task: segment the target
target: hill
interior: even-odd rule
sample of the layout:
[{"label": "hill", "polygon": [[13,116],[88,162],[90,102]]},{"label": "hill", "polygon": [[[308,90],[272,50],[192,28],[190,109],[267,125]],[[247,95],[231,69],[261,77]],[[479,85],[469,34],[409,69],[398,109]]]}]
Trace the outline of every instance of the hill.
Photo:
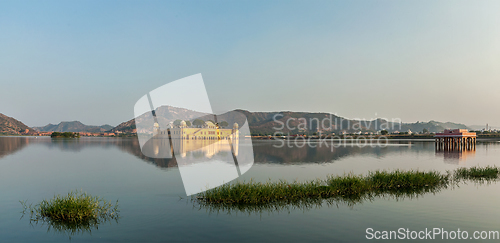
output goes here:
[{"label": "hill", "polygon": [[123,122],[117,126],[111,129],[109,132],[119,132],[117,131],[124,133],[135,133],[136,126],[135,123],[135,119],[131,119],[131,120],[124,122]]},{"label": "hill", "polygon": [[41,127],[33,127],[36,131],[43,132],[87,132],[98,133],[107,131],[113,128],[112,126],[108,125],[96,126],[86,125],[78,121],[72,121],[70,122],[62,122],[56,125],[52,124],[49,124],[45,126]]},{"label": "hill", "polygon": [[[274,115],[279,114],[276,119],[278,121],[285,122],[290,118],[299,118],[304,117],[308,119],[318,118],[320,120],[330,116],[330,114],[324,113],[289,112],[251,112],[244,110],[236,110],[246,116],[252,132],[256,131],[259,133],[273,133],[276,131],[272,128],[281,126],[278,122],[274,121]],[[162,123],[162,120],[173,120],[177,119],[193,121],[194,119],[209,120],[214,120],[213,116],[193,111],[186,109],[167,106],[162,106],[157,109],[156,112],[159,123]],[[135,132],[136,127],[134,118],[130,120],[122,123],[109,132],[119,132],[130,133]],[[231,112],[219,115],[219,119],[226,121],[230,124],[236,122],[240,123],[240,117]],[[151,114],[147,113],[137,118],[138,119],[145,119],[150,118]],[[298,126],[299,122],[297,121],[288,122],[290,126]],[[281,132],[291,132],[291,130],[286,127]],[[317,124],[312,124],[313,128],[306,130],[312,130],[316,129]],[[336,118],[338,116],[332,116]]]},{"label": "hill", "polygon": [[[278,131],[286,134],[309,133],[320,131],[324,133],[333,132],[345,132],[350,133],[359,131],[364,132],[374,132],[382,130],[405,132],[409,130],[420,133],[426,130],[429,132],[440,132],[446,129],[469,129],[466,125],[456,123],[431,121],[427,122],[405,123],[394,122],[381,119],[371,120],[373,121],[347,119],[328,113],[320,113],[298,112],[287,111],[279,112],[252,112],[245,110],[235,110],[247,117],[252,134],[272,134]],[[166,106],[161,106],[156,112],[160,124],[163,119],[168,120],[179,119],[192,121],[197,118],[204,120],[210,120],[210,117],[205,114],[185,109]],[[135,123],[133,119],[119,125],[110,131],[117,132],[131,133],[135,132]],[[220,119],[226,121],[230,124],[236,122],[240,123],[231,111],[219,116]],[[137,119],[143,119],[150,118],[151,113],[146,113]]]},{"label": "hill", "polygon": [[13,118],[0,113],[0,134],[5,135],[28,135],[36,133],[37,132],[23,123]]},{"label": "hill", "polygon": [[[486,129],[486,125],[469,125],[471,126],[467,126],[469,127],[473,130],[477,131],[481,130]],[[500,127],[496,126],[494,126],[488,125],[488,131],[489,129],[500,130]]]},{"label": "hill", "polygon": [[409,129],[414,132],[421,132],[425,129],[432,133],[441,132],[445,129],[467,129],[471,130],[472,129],[466,126],[467,125],[457,123],[449,122],[444,122],[432,121],[432,120],[428,122],[421,122],[411,123],[407,124],[403,122],[401,131],[406,131]]},{"label": "hill", "polygon": [[[156,116],[160,124],[165,124],[169,122],[177,119],[186,120],[191,120],[197,118],[206,116],[207,114],[194,111],[186,109],[169,106],[162,106],[155,109]],[[124,122],[113,128],[109,132],[135,133],[136,126],[135,119],[131,119],[131,120]],[[139,121],[145,119],[151,119],[152,113],[148,112],[143,114],[136,119]]]}]

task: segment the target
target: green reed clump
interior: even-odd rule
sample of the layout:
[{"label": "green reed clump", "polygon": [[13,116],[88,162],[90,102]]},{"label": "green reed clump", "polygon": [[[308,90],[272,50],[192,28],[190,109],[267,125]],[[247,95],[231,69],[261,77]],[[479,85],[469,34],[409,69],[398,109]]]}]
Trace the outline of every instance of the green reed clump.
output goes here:
[{"label": "green reed clump", "polygon": [[203,192],[199,198],[203,198],[204,201],[212,203],[248,204],[270,203],[280,201],[291,202],[300,200],[307,198],[322,197],[329,193],[321,187],[321,181],[313,181],[302,183],[292,183],[290,184],[284,181],[276,182],[270,182],[263,183],[251,181],[248,183],[239,182],[231,184],[226,184],[222,186]]},{"label": "green reed clump", "polygon": [[383,171],[370,172],[367,179],[374,190],[385,192],[395,191],[402,190],[411,190],[427,188],[438,187],[449,184],[449,175],[447,174],[444,175],[438,172],[434,171],[427,172],[417,171],[404,171],[396,170],[391,172]]},{"label": "green reed clump", "polygon": [[354,199],[355,200],[358,198],[362,197],[369,192],[372,188],[372,186],[366,178],[360,175],[347,174],[343,176],[331,176],[327,178],[326,182],[327,186],[323,189],[328,189],[333,192],[333,196],[337,196]]},{"label": "green reed clump", "polygon": [[455,185],[461,181],[488,182],[498,180],[500,171],[497,167],[473,167],[457,169],[454,173],[449,172],[443,173],[434,171],[426,172],[412,170],[408,171],[380,171],[370,172],[367,176],[349,174],[341,176],[330,176],[325,180],[318,180],[306,182],[298,182],[288,183],[284,181],[275,182],[257,183],[252,180],[248,183],[237,182],[232,184],[227,184],[201,193],[192,199],[201,209],[205,209],[211,212],[226,212],[261,213],[265,211],[271,212],[290,211],[296,209],[306,210],[324,205],[335,205],[344,204],[351,207],[368,200],[372,200],[376,197],[386,197],[398,200],[409,198],[417,198],[427,193],[436,193],[445,188]]},{"label": "green reed clump", "polygon": [[495,166],[488,166],[483,168],[481,167],[475,166],[477,167],[464,168],[460,168],[456,170],[454,176],[456,180],[474,180],[472,181],[484,180],[488,181],[491,180],[495,180],[499,178],[500,172],[500,168],[499,168]]},{"label": "green reed clump", "polygon": [[349,174],[342,176],[330,176],[325,181],[320,180],[305,182],[302,183],[298,182],[288,183],[284,181],[276,182],[257,183],[252,181],[248,183],[237,182],[232,184],[228,184],[203,192],[198,195],[197,200],[207,203],[242,204],[263,204],[280,202],[291,203],[336,197],[349,201],[359,201],[363,198],[368,198],[375,194],[387,193],[411,195],[422,192],[436,191],[447,185],[448,181],[449,175],[443,175],[437,172],[429,172],[411,171],[405,172],[397,170],[392,172],[384,171],[377,171],[366,176]]},{"label": "green reed clump", "polygon": [[72,234],[85,231],[89,232],[93,229],[96,229],[99,224],[108,221],[113,220],[117,221],[119,217],[118,212],[118,201],[114,205],[99,197],[89,195],[86,192],[70,191],[66,196],[57,195],[48,200],[43,200],[39,203],[33,206],[32,204],[28,205],[25,201],[20,201],[24,208],[23,216],[28,212],[30,217],[30,222],[49,224],[49,230],[51,229]]}]

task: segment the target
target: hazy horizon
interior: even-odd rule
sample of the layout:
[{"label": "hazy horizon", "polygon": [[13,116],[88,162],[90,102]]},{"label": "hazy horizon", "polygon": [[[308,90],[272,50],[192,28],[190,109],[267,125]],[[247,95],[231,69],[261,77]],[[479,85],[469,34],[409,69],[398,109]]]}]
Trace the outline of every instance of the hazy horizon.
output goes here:
[{"label": "hazy horizon", "polygon": [[270,1],[261,2],[255,1],[149,1],[145,2],[125,1],[49,1],[1,1],[0,6],[0,76],[1,82],[0,113],[17,119],[31,127],[76,120],[88,125],[116,125],[133,118],[133,108],[136,101],[148,92],[167,83],[201,72],[214,112],[237,109],[268,112],[272,111],[325,112],[352,119],[399,118],[405,123],[433,120],[483,126],[487,123],[494,127],[500,124],[500,114],[494,112],[500,75],[500,17],[497,13],[500,6],[498,1]]}]

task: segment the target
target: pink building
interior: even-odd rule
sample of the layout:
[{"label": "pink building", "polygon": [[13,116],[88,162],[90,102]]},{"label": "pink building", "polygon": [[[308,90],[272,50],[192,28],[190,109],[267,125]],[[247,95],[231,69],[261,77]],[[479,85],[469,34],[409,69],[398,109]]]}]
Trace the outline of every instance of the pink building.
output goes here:
[{"label": "pink building", "polygon": [[470,132],[466,129],[447,129],[440,133],[436,133],[435,138],[436,149],[441,150],[461,150],[459,151],[468,150],[475,150],[476,140],[476,133]]}]

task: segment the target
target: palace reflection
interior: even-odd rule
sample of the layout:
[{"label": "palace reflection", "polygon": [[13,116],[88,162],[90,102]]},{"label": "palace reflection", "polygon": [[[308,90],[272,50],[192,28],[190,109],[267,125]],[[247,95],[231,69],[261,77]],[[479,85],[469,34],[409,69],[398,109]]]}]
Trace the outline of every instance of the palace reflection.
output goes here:
[{"label": "palace reflection", "polygon": [[210,159],[220,154],[225,154],[223,155],[234,153],[235,156],[238,156],[239,146],[239,139],[204,140],[177,139],[159,138],[152,138],[143,148],[143,152],[148,155],[152,154],[156,158],[173,158],[172,154],[181,158],[194,158],[198,160],[203,158]]},{"label": "palace reflection", "polygon": [[186,122],[181,120],[177,126],[170,123],[168,128],[164,130],[160,130],[158,123],[155,123],[155,127],[154,136],[142,146],[142,153],[151,158],[173,158],[175,157],[184,159],[191,158],[185,162],[195,162],[203,161],[202,158],[209,159],[221,154],[225,156],[232,153],[231,157],[238,156],[239,146],[239,125],[234,123],[232,129],[224,129],[210,121],[206,121],[203,125],[197,126],[188,126]]},{"label": "palace reflection", "polygon": [[450,164],[464,165],[466,164],[466,160],[474,157],[476,152],[475,150],[466,150],[460,151],[453,150],[447,151],[437,150],[436,152],[436,156],[442,157],[444,158],[444,162]]}]

